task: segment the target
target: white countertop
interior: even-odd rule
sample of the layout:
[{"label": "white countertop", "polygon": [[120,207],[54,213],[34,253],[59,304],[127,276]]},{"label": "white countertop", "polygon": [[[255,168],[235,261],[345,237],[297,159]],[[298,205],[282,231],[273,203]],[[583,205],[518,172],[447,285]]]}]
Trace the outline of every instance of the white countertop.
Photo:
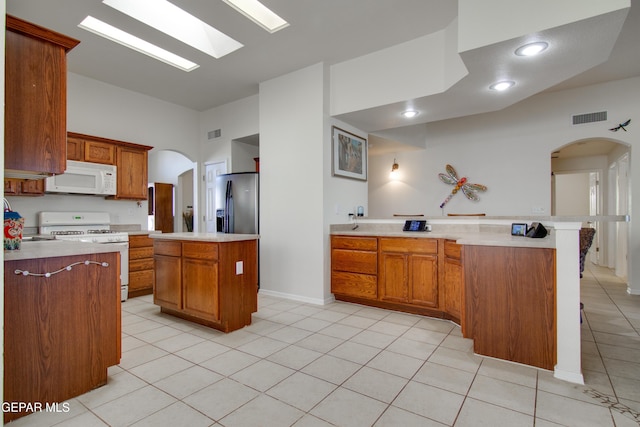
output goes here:
[{"label": "white countertop", "polygon": [[178,233],[170,233],[150,234],[150,237],[155,239],[172,240],[186,240],[210,242],[218,242],[222,243],[227,242],[254,240],[259,240],[259,234],[238,234],[216,233],[190,232],[180,232]]},{"label": "white countertop", "polygon": [[42,258],[48,258],[69,256],[115,252],[119,252],[119,247],[107,244],[99,244],[83,242],[77,242],[57,240],[51,240],[47,241],[23,241],[20,250],[4,250],[4,261],[24,260]]},{"label": "white countertop", "polygon": [[332,235],[366,236],[385,237],[420,238],[439,238],[452,240],[461,245],[493,246],[514,247],[555,248],[555,240],[552,235],[548,235],[544,238],[530,238],[519,236],[512,236],[508,233],[477,232],[459,231],[454,230],[443,232],[417,232],[387,231],[361,230],[358,229],[354,230],[346,230],[332,231]]}]

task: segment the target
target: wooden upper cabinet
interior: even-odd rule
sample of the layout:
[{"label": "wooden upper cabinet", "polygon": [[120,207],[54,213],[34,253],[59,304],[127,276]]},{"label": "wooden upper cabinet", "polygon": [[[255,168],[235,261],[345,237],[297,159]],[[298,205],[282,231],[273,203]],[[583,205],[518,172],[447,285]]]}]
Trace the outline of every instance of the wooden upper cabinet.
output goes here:
[{"label": "wooden upper cabinet", "polygon": [[117,192],[116,199],[131,199],[138,200],[147,199],[148,173],[148,154],[146,149],[142,149],[125,146],[116,146],[116,152],[117,178]]},{"label": "wooden upper cabinet", "polygon": [[148,196],[148,151],[154,147],[115,140],[102,137],[87,135],[73,132],[69,132],[67,136],[67,147],[68,159],[96,163],[115,165],[117,169],[117,194],[109,198],[117,199],[146,200]]},{"label": "wooden upper cabinet", "polygon": [[106,164],[112,165],[116,164],[116,147],[112,144],[89,140],[84,143],[84,161],[88,162]]},{"label": "wooden upper cabinet", "polygon": [[84,161],[84,146],[85,142],[84,139],[77,138],[71,137],[67,137],[67,160],[80,161]]},{"label": "wooden upper cabinet", "polygon": [[78,134],[69,133],[67,139],[67,160],[73,160],[112,165],[116,165],[116,142],[103,141],[101,137],[99,141],[90,137],[84,137],[70,136]]},{"label": "wooden upper cabinet", "polygon": [[79,41],[11,16],[6,15],[5,83],[5,176],[10,177],[25,173],[32,175],[47,175],[63,173],[66,167],[66,122],[67,76],[66,53],[80,42]]}]

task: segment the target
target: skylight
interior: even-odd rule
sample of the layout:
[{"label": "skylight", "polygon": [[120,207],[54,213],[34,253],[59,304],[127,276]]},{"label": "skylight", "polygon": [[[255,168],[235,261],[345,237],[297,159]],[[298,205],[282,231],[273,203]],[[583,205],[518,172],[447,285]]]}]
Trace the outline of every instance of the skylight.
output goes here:
[{"label": "skylight", "polygon": [[108,24],[88,15],[79,25],[79,27],[110,40],[166,63],[187,72],[191,71],[199,67],[199,65],[159,47]]},{"label": "skylight", "polygon": [[103,3],[131,17],[195,48],[215,58],[220,58],[242,47],[242,44],[204,22],[180,8],[165,0],[103,0]]},{"label": "skylight", "polygon": [[246,17],[269,32],[273,33],[288,26],[290,24],[269,9],[257,0],[222,0],[227,4]]}]

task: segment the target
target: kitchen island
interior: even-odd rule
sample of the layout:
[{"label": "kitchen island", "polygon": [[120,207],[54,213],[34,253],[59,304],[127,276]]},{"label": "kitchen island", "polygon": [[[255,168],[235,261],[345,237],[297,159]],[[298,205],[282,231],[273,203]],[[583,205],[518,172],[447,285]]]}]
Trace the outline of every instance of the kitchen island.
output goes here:
[{"label": "kitchen island", "polygon": [[[625,216],[580,218],[536,217],[454,217],[414,218],[428,221],[432,226],[432,232],[405,232],[401,230],[405,219],[358,219],[358,224],[337,224],[331,226],[332,252],[332,291],[337,299],[381,306],[390,302],[410,311],[430,315],[427,310],[435,311],[437,316],[460,322],[464,336],[474,340],[474,352],[554,370],[556,378],[582,384],[580,341],[579,231],[583,221],[627,221]],[[550,234],[541,240],[510,235],[511,223],[529,223],[535,221],[542,222]],[[367,246],[358,246],[359,239],[369,239]],[[451,316],[456,310],[457,300],[460,316]]]},{"label": "kitchen island", "polygon": [[20,250],[4,251],[4,401],[9,409],[4,412],[4,422],[50,407],[103,385],[107,383],[107,367],[120,364],[121,350],[121,310],[119,273],[120,253],[109,245],[54,240],[50,241],[23,242]]},{"label": "kitchen island", "polygon": [[160,306],[163,313],[169,314],[226,332],[236,330],[251,324],[251,314],[257,311],[258,273],[258,235],[247,234],[198,233],[183,232],[154,234],[149,235],[154,241],[154,303]]}]

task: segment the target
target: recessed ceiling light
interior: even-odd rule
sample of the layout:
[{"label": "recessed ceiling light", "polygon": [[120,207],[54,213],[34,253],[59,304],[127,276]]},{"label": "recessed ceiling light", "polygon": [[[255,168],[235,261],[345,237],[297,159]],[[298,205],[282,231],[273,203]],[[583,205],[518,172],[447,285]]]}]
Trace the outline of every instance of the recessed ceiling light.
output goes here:
[{"label": "recessed ceiling light", "polygon": [[401,113],[405,118],[412,118],[418,115],[418,111],[412,110],[408,110]]},{"label": "recessed ceiling light", "polygon": [[533,56],[538,54],[542,52],[547,49],[549,43],[543,42],[533,42],[535,43],[530,43],[522,46],[518,48],[515,52],[516,55],[521,56]]},{"label": "recessed ceiling light", "polygon": [[235,40],[180,8],[165,0],[103,0],[103,3],[178,40],[195,48],[215,58],[220,58],[244,46]]},{"label": "recessed ceiling light", "polygon": [[515,85],[515,82],[511,81],[501,81],[491,85],[489,88],[492,90],[501,91],[507,90]]},{"label": "recessed ceiling light", "polygon": [[88,15],[78,26],[81,28],[144,54],[173,66],[187,72],[191,71],[199,67],[199,65],[130,34]]},{"label": "recessed ceiling light", "polygon": [[273,33],[290,25],[289,23],[276,14],[257,0],[222,0],[227,4],[246,17],[269,32]]}]

